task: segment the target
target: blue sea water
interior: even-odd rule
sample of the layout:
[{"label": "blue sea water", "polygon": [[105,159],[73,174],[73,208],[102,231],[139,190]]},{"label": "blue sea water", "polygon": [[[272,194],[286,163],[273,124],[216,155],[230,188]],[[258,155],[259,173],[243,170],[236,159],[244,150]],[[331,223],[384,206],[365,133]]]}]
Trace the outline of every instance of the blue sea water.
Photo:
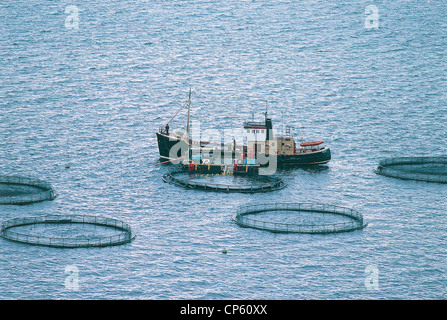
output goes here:
[{"label": "blue sea water", "polygon": [[[293,1],[239,0],[219,1],[171,1],[151,0],[119,1],[17,0],[0,2],[0,173],[37,177],[51,183],[59,195],[55,200],[24,206],[0,206],[0,220],[47,214],[83,214],[114,217],[130,224],[138,235],[131,244],[102,248],[60,249],[25,245],[0,239],[0,299],[446,299],[447,282],[447,211],[447,185],[385,178],[371,171],[383,157],[446,155],[447,135],[447,0]],[[295,136],[309,140],[323,140],[332,150],[332,160],[320,170],[308,169],[281,170],[277,174],[289,184],[285,189],[265,194],[216,194],[182,189],[162,182],[161,177],[170,167],[156,165],[159,161],[155,133],[186,99],[189,88],[193,88],[191,118],[202,123],[203,128],[233,128],[265,109],[266,100],[275,127],[285,122],[295,127]],[[350,207],[360,211],[369,225],[361,231],[328,235],[278,234],[238,227],[231,219],[240,204],[268,202],[318,202]],[[67,286],[66,267],[77,266],[79,288]],[[367,6],[374,5],[378,15],[378,28],[370,28]],[[184,113],[171,126],[185,126]],[[71,6],[78,10],[78,20],[70,18]],[[374,286],[369,285],[371,268],[376,271]]]}]

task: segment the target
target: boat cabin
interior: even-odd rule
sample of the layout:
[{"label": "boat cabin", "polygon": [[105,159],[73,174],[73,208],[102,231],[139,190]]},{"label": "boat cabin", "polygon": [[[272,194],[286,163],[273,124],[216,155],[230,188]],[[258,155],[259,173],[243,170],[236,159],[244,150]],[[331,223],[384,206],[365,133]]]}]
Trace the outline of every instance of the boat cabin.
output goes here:
[{"label": "boat cabin", "polygon": [[[294,140],[293,137],[289,136],[285,136],[283,137],[277,137],[275,141],[273,143],[277,142],[276,143],[277,154],[280,155],[294,155],[296,152],[296,145]],[[272,146],[275,147],[275,145]]]},{"label": "boat cabin", "polygon": [[301,149],[300,147],[299,153],[302,153],[315,152],[324,148],[320,146],[323,142],[324,141],[313,141],[311,142],[304,142],[300,143]]}]

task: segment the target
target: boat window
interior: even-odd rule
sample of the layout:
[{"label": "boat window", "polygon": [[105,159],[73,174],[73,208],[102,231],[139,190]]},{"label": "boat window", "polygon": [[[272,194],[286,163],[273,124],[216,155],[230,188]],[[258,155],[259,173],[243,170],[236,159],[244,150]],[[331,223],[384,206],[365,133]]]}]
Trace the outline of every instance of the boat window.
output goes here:
[{"label": "boat window", "polygon": [[247,133],[250,133],[250,129],[247,129]]},{"label": "boat window", "polygon": [[264,133],[264,130],[261,130],[261,133]]},{"label": "boat window", "polygon": [[255,130],[253,128],[252,133],[255,133]]},{"label": "boat window", "polygon": [[259,133],[259,129],[258,130],[257,128],[256,133]]}]

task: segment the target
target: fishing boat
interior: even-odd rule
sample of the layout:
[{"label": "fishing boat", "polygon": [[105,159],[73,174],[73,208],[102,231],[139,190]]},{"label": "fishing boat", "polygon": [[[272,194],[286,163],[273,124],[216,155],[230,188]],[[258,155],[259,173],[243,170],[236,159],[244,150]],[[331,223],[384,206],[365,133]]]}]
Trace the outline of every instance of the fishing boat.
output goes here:
[{"label": "fishing boat", "polygon": [[[182,107],[157,133],[157,139],[160,157],[164,163],[176,161],[186,166],[191,170],[197,170],[206,168],[210,171],[234,171],[250,172],[254,168],[262,167],[271,164],[273,160],[276,166],[282,167],[287,166],[316,165],[328,163],[331,159],[331,152],[329,147],[323,146],[322,140],[296,143],[289,126],[282,134],[275,134],[272,123],[272,119],[268,117],[267,109],[264,113],[264,121],[247,121],[243,123],[243,144],[237,144],[235,139],[228,143],[193,140],[190,136],[190,129],[189,120],[190,116],[191,94],[190,89],[188,101]],[[188,108],[186,131],[178,130],[170,132],[169,124],[184,108]]]}]

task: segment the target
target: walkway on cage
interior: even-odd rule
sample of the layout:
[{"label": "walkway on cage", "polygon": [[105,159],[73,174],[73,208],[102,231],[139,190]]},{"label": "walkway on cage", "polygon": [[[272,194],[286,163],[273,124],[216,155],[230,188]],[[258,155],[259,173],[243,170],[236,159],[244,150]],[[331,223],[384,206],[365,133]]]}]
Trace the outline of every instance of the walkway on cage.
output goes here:
[{"label": "walkway on cage", "polygon": [[234,175],[212,174],[205,174],[190,172],[179,171],[177,172],[168,173],[162,176],[163,181],[168,183],[188,189],[195,189],[208,191],[229,192],[251,193],[264,192],[268,192],[282,189],[288,186],[279,178],[268,175]]},{"label": "walkway on cage", "polygon": [[52,200],[57,196],[52,187],[48,182],[38,179],[19,176],[6,176],[0,175],[0,204],[7,205],[21,205],[44,201],[47,200]]},{"label": "walkway on cage", "polygon": [[[324,234],[346,232],[362,229],[368,225],[364,222],[362,214],[355,210],[349,208],[327,204],[307,203],[272,203],[270,204],[265,204],[245,205],[238,208],[237,213],[232,220],[241,227],[244,227],[281,233],[295,233],[318,234]],[[320,214],[320,218],[321,222],[303,223],[289,223],[272,221],[274,216],[280,211],[293,212],[299,215],[306,213],[313,215]],[[346,222],[330,222],[327,218],[326,214],[337,215],[343,218]],[[269,219],[256,219],[251,217],[263,213],[276,213]]]},{"label": "walkway on cage", "polygon": [[[44,216],[17,218],[3,222],[1,228],[1,236],[5,239],[26,244],[47,246],[51,247],[64,248],[97,247],[104,247],[124,244],[132,241],[135,237],[129,225],[124,222],[112,218],[83,215],[49,215]],[[59,232],[61,236],[49,236],[47,232],[43,232],[43,235],[39,235],[31,234],[30,230],[35,232],[38,226],[50,226],[54,230],[68,224],[82,227],[87,225],[94,226],[99,226],[113,231],[116,234],[110,235],[111,232],[105,235],[82,235],[82,229],[77,231],[78,235],[71,237],[68,231]],[[28,232],[20,232],[14,231],[20,228]],[[31,228],[26,227],[31,226]]]},{"label": "walkway on cage", "polygon": [[385,176],[409,180],[413,180],[429,182],[447,183],[447,156],[438,156],[436,157],[397,157],[384,159],[380,161],[378,167],[373,171],[377,174]]}]

